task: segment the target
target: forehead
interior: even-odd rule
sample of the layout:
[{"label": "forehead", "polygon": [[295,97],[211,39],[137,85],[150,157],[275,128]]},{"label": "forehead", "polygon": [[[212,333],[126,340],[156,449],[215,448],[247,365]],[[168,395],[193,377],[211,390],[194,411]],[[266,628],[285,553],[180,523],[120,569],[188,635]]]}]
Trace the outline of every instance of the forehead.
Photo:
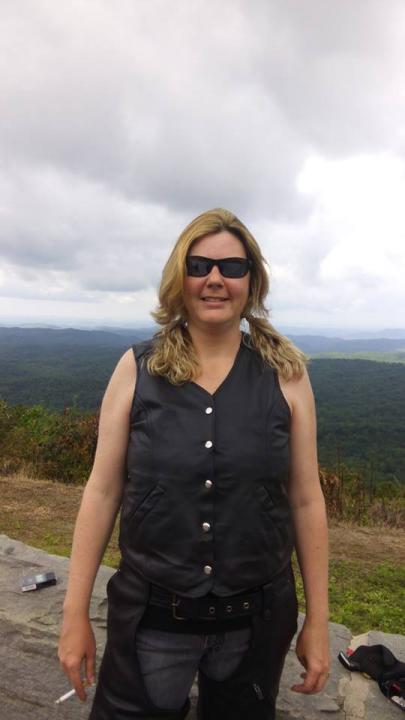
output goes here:
[{"label": "forehead", "polygon": [[198,255],[214,259],[218,259],[228,257],[239,257],[246,258],[246,253],[243,244],[235,235],[227,231],[222,231],[218,233],[207,235],[195,241],[190,250],[190,255]]}]

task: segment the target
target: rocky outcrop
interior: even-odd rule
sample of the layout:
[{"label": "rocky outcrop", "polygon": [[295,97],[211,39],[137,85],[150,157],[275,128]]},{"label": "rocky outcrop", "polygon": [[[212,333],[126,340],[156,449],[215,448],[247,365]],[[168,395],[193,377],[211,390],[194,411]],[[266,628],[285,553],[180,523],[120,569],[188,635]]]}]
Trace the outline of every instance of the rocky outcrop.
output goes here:
[{"label": "rocky outcrop", "polygon": [[[10,720],[84,720],[89,715],[89,703],[82,704],[75,697],[56,707],[54,700],[69,689],[67,681],[60,669],[57,654],[57,645],[68,566],[68,559],[48,554],[2,535],[0,539],[0,629],[2,641],[0,645],[0,698],[1,716]],[[347,627],[330,622],[330,633],[333,662],[330,680],[323,693],[306,697],[292,692],[288,688],[298,680],[302,669],[297,660],[292,647],[288,655],[282,680],[278,706],[277,720],[323,720],[332,718],[336,720],[388,720],[398,718],[400,711],[382,696],[376,683],[358,674],[350,674],[336,660],[337,653],[349,645],[382,643],[388,646],[400,660],[405,661],[405,637],[374,632],[353,639]],[[113,571],[109,568],[101,566],[95,585],[91,607],[91,615],[96,637],[98,652],[101,657],[105,638],[106,598],[105,586]],[[47,570],[54,570],[58,579],[57,585],[30,592],[22,593],[19,587],[21,576]],[[194,720],[195,715],[192,709],[188,720]],[[195,703],[196,690],[194,686],[192,696]]]}]

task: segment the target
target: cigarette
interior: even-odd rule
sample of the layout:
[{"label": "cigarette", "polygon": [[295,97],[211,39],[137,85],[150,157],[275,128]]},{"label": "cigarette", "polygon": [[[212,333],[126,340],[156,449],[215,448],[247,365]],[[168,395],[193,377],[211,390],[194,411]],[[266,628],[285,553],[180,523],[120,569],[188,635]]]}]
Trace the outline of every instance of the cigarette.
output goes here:
[{"label": "cigarette", "polygon": [[58,698],[55,702],[55,704],[59,704],[63,702],[71,697],[76,693],[75,689],[73,689]]},{"label": "cigarette", "polygon": [[[55,702],[55,704],[59,704],[67,700],[72,697],[76,694],[76,690],[75,689],[71,689],[71,690],[59,697]],[[86,681],[88,680],[84,680],[82,681],[84,686],[88,686],[90,684]]]}]

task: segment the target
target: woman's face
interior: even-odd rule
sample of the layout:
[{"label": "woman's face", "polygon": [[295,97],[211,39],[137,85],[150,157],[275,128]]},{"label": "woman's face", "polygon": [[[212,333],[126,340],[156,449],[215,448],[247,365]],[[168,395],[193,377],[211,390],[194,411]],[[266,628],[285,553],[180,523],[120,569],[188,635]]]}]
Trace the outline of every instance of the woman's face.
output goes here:
[{"label": "woman's face", "polygon": [[[250,272],[241,278],[226,278],[221,275],[218,266],[214,265],[210,273],[203,277],[195,277],[185,274],[183,298],[187,313],[187,320],[189,325],[202,328],[215,325],[226,327],[239,326],[241,316],[248,300],[249,292]],[[246,253],[242,242],[227,230],[216,234],[208,235],[196,241],[189,251],[189,256],[197,255],[212,259],[219,259],[235,257],[246,258]]]}]

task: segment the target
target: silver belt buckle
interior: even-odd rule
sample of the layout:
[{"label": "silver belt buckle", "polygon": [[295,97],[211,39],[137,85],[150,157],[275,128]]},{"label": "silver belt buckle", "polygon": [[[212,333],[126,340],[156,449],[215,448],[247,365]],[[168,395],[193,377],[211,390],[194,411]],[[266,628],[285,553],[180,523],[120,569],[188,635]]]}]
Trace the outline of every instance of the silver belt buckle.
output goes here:
[{"label": "silver belt buckle", "polygon": [[174,592],[172,595],[172,600],[171,604],[172,608],[172,613],[173,617],[177,620],[185,620],[188,619],[178,615],[176,609],[178,606],[180,601],[178,598],[176,601],[176,595]]}]

